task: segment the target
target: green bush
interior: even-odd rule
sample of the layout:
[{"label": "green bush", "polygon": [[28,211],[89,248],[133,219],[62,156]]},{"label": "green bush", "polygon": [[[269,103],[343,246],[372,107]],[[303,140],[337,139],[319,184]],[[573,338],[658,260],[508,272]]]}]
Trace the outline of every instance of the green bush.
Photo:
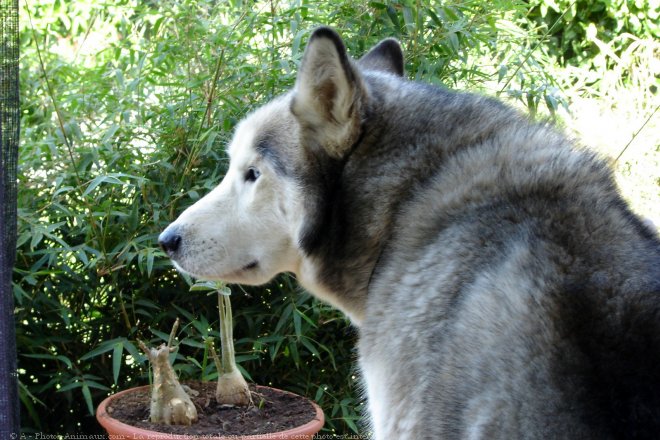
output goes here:
[{"label": "green bush", "polygon": [[[531,0],[529,18],[548,34],[548,50],[562,65],[580,66],[589,63],[600,50],[592,41],[597,34],[602,41],[609,42],[615,40],[623,34],[628,34],[642,38],[658,38],[660,34],[660,12],[651,0]],[[620,43],[613,49],[618,56],[626,47]]]},{"label": "green bush", "polygon": [[[207,335],[218,336],[216,296],[189,291],[190,282],[176,273],[156,242],[158,233],[183,210],[221,181],[227,162],[223,149],[237,121],[247,112],[291,86],[309,33],[319,23],[338,27],[353,54],[358,56],[381,38],[395,36],[405,48],[407,75],[411,78],[519,98],[533,111],[546,106],[553,112],[562,101],[546,69],[549,57],[538,49],[545,33],[526,18],[526,5],[518,0],[447,2],[422,1],[246,2],[235,0],[99,1],[34,0],[23,2],[21,42],[22,138],[20,152],[18,251],[14,280],[23,430],[27,432],[68,433],[101,431],[92,416],[95,406],[111,391],[148,382],[148,369],[135,344],[136,338],[158,342],[178,316],[182,319],[177,367],[182,378],[213,379],[215,373],[202,341]],[[287,275],[262,288],[233,289],[237,360],[251,381],[288,389],[316,399],[326,411],[328,429],[339,434],[356,432],[362,402],[354,373],[354,346],[356,335],[342,315],[300,291]]]}]

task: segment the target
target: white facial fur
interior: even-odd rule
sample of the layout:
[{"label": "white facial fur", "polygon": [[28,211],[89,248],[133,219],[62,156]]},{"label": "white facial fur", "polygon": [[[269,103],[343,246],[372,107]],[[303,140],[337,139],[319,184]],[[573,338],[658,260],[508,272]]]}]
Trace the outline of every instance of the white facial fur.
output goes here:
[{"label": "white facial fur", "polygon": [[[169,227],[177,230],[181,237],[181,248],[171,255],[177,268],[199,278],[252,285],[265,283],[277,274],[283,272],[296,272],[301,259],[297,244],[298,231],[301,225],[300,189],[294,180],[278,174],[272,163],[258,153],[256,146],[265,129],[278,130],[280,136],[283,126],[265,127],[266,123],[282,119],[282,115],[288,114],[289,100],[284,97],[268,104],[249,116],[238,126],[228,150],[230,166],[222,182],[208,194],[183,212],[177,220]],[[251,168],[259,174],[255,180],[247,176]]]}]

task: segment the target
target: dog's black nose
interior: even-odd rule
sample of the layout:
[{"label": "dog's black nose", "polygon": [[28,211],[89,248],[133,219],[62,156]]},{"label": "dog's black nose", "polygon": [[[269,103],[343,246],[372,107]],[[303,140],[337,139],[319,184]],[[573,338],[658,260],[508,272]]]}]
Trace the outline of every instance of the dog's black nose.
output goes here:
[{"label": "dog's black nose", "polygon": [[160,235],[158,239],[159,244],[164,251],[169,255],[173,254],[179,249],[182,239],[177,228],[170,226],[163,231]]}]

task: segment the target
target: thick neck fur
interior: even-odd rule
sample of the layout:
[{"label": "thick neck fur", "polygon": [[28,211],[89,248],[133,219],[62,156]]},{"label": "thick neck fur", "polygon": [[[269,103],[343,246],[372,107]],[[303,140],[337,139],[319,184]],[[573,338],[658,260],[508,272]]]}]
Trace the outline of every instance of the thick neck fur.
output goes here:
[{"label": "thick neck fur", "polygon": [[[398,206],[423,188],[427,181],[438,174],[447,157],[455,148],[476,143],[489,136],[516,113],[495,102],[467,95],[469,99],[464,96],[406,81],[390,75],[369,72],[364,75],[368,98],[363,114],[362,133],[360,141],[343,161],[313,157],[316,171],[322,170],[323,181],[314,185],[323,189],[315,201],[316,224],[306,244],[309,266],[314,268],[314,287],[306,286],[313,291],[323,290],[325,294],[320,295],[344,311],[357,323],[362,319],[368,293],[369,283],[382,251],[392,234]],[[460,129],[463,118],[479,119],[480,105],[500,105],[502,116],[500,120],[484,120],[481,130],[465,132]],[[416,102],[413,107],[399,108],[399,103],[405,94],[407,102]],[[407,127],[399,132],[396,127]]]},{"label": "thick neck fur", "polygon": [[[425,220],[438,223],[471,207],[490,203],[520,188],[531,188],[557,196],[561,193],[569,195],[585,182],[608,187],[607,193],[615,194],[607,168],[588,153],[572,148],[564,137],[551,128],[532,124],[514,110],[494,100],[474,95],[456,93],[400,79],[393,76],[369,72],[364,75],[369,97],[361,140],[342,164],[334,163],[328,185],[320,197],[319,224],[315,245],[307,249],[307,263],[314,273],[312,283],[301,280],[305,286],[344,311],[358,326],[363,317],[371,279],[383,251],[397,230],[397,215],[402,203],[424,200],[415,207]],[[525,163],[510,163],[512,148],[529,150]],[[555,179],[567,169],[584,170],[570,179]],[[484,186],[483,182],[493,182],[493,172],[497,175],[498,187]],[[540,181],[531,184],[519,180],[531,175]],[[576,183],[563,188],[553,187],[556,181]],[[527,127],[528,136],[522,140],[519,127]],[[463,194],[480,194],[477,199],[465,199]],[[516,172],[530,167],[536,168],[536,173]],[[509,139],[508,132],[518,132],[518,137]],[[567,165],[576,161],[583,163],[582,167]]]}]

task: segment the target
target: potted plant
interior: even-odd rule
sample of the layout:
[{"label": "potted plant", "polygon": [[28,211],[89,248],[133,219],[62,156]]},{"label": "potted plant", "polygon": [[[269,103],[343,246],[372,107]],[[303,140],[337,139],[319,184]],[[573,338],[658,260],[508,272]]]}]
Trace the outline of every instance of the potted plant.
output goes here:
[{"label": "potted plant", "polygon": [[312,401],[288,392],[268,387],[258,386],[249,387],[236,365],[234,354],[232,317],[229,288],[218,284],[218,305],[220,318],[221,358],[217,356],[211,338],[205,341],[218,370],[219,377],[217,383],[207,382],[180,384],[170,361],[170,355],[178,349],[173,344],[180,320],[175,321],[167,343],[155,348],[138,340],[140,348],[144,351],[151,366],[153,384],[122,391],[107,398],[97,407],[96,418],[113,439],[132,439],[141,438],[153,440],[189,439],[199,437],[212,440],[230,439],[311,439],[322,428],[324,421],[323,411]]}]

